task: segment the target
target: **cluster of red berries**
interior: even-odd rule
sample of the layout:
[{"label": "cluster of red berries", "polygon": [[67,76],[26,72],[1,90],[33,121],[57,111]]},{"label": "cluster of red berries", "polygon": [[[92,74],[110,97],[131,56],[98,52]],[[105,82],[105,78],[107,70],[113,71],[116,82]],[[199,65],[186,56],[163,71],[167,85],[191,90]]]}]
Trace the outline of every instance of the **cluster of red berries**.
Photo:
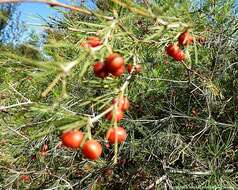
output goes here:
[{"label": "cluster of red berries", "polygon": [[[104,62],[100,61],[96,62],[93,66],[93,68],[95,76],[96,76],[103,79],[107,77],[110,74],[116,77],[119,77],[125,73],[125,72],[127,68],[128,73],[131,73],[132,71],[133,66],[131,64],[127,64],[125,67],[125,62],[123,57],[116,53],[112,53],[112,54],[108,56]],[[142,70],[142,66],[139,64],[138,64],[134,66],[134,73],[136,74],[141,72]]]},{"label": "cluster of red berries", "polygon": [[125,62],[123,57],[116,53],[112,53],[112,54],[108,56],[104,62],[98,61],[100,62],[95,63],[93,67],[94,71],[94,74],[98,77],[102,78],[102,79],[106,78],[109,74],[113,74],[111,75],[118,77],[122,75],[125,71],[126,70],[125,66]]},{"label": "cluster of red berries", "polygon": [[[106,61],[99,61],[94,64],[93,67],[94,72],[95,76],[96,76],[103,79],[107,77],[110,74],[116,77],[119,77],[125,73],[126,69],[127,69],[130,74],[132,70],[132,66],[133,65],[129,64],[125,66],[125,62],[124,58],[120,55],[116,53],[112,53],[104,60]],[[94,36],[90,36],[92,37],[88,37],[86,42],[81,44],[82,48],[83,47],[95,48],[102,45],[103,44],[99,37]],[[134,68],[135,73],[138,73],[142,71],[142,69],[141,65],[137,64]]]},{"label": "cluster of red berries", "polygon": [[[62,143],[64,145],[67,147],[74,149],[79,149],[81,146],[82,145],[82,152],[86,158],[90,159],[91,160],[98,160],[102,153],[102,145],[97,140],[93,139],[91,139],[82,144],[84,137],[84,133],[82,131],[78,130],[72,130],[64,133],[63,133],[61,137]],[[108,131],[106,137],[109,142],[109,143],[113,144],[117,141],[119,143],[121,143],[125,141],[127,136],[127,134],[124,128],[125,127],[120,126],[122,127],[110,128]]]},{"label": "cluster of red berries", "polygon": [[169,56],[173,57],[174,60],[179,61],[184,61],[185,59],[185,54],[183,50],[181,48],[180,50],[179,44],[180,45],[183,46],[187,46],[193,43],[193,36],[187,31],[186,31],[181,34],[180,35],[178,39],[178,41],[179,45],[176,44],[173,44],[171,43],[167,46],[166,51]]},{"label": "cluster of red berries", "polygon": [[[92,139],[85,141],[84,133],[79,130],[69,130],[71,131],[64,132],[61,137],[62,144],[67,147],[74,149],[78,149],[82,146],[82,152],[87,159],[93,160],[97,160],[101,156],[102,152],[102,146],[98,140]],[[97,62],[93,65],[94,75],[103,79],[106,78],[110,74],[117,77],[121,76],[126,70],[130,73],[138,73],[142,71],[142,67],[138,64],[133,67],[130,63],[126,65],[123,57],[116,53],[111,53],[102,63],[101,61]],[[113,99],[111,109],[105,116],[106,119],[110,121],[115,121],[117,122],[123,119],[125,111],[129,109],[130,103],[126,96],[121,96],[123,97]],[[110,144],[121,143],[125,141],[127,137],[127,133],[123,126],[115,127],[111,128],[107,131],[106,138]],[[89,37],[86,43],[82,45],[85,47],[89,47],[93,48],[102,45],[102,43],[100,39],[96,37]]]},{"label": "cluster of red berries", "polygon": [[[67,147],[74,149],[79,149],[81,146],[82,142],[84,138],[84,134],[82,131],[78,130],[73,130],[63,133],[61,137],[62,143],[64,145]],[[90,139],[83,144],[82,149],[83,154],[89,159],[94,160],[96,160],[101,156],[102,152],[102,147],[100,143],[96,140],[92,139]]]},{"label": "cluster of red berries", "polygon": [[[101,156],[102,152],[102,146],[97,140],[91,139],[87,141],[82,145],[83,139],[84,139],[84,134],[82,131],[78,130],[73,130],[63,133],[61,137],[62,143],[62,144],[69,148],[76,149],[80,148],[82,146],[82,152],[86,158],[90,159],[91,160],[96,160]],[[127,98],[126,97],[122,97],[122,98],[112,100],[112,104],[117,105],[116,110],[112,110],[107,114],[106,115],[106,119],[109,120],[113,120],[119,121],[123,118],[124,114],[124,111],[128,110],[130,104]],[[115,144],[116,142],[121,143],[125,141],[127,137],[127,135],[126,131],[123,126],[119,126],[121,127],[111,128],[109,129],[106,135],[106,139],[108,140],[110,144]]]},{"label": "cluster of red berries", "polygon": [[119,97],[121,98],[113,99],[112,101],[113,107],[116,103],[116,108],[111,110],[106,116],[106,119],[109,120],[113,120],[113,119],[118,122],[118,121],[122,120],[124,116],[124,112],[129,109],[130,103],[128,99],[126,98],[128,97]]}]

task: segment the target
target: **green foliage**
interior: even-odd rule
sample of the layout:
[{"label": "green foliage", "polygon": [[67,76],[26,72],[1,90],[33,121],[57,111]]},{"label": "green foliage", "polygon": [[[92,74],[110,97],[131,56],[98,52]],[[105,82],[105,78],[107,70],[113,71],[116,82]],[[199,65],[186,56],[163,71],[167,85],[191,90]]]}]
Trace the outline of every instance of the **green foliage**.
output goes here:
[{"label": "green foliage", "polygon": [[[237,143],[238,74],[237,55],[237,18],[234,13],[234,1],[204,1],[200,5],[186,1],[161,1],[141,2],[113,0],[93,11],[93,15],[87,16],[73,12],[66,12],[63,20],[54,20],[47,31],[48,39],[41,54],[33,47],[34,43],[24,44],[16,50],[1,46],[0,65],[0,180],[3,189],[47,189],[51,188],[66,189],[168,189],[197,188],[201,189],[218,188],[238,188],[237,175],[238,160]],[[120,124],[126,127],[128,134],[127,142],[119,146],[118,164],[113,164],[114,148],[105,149],[105,135],[108,128],[113,125],[102,117],[93,123],[92,132],[93,138],[100,140],[103,146],[103,157],[98,161],[94,162],[86,160],[80,151],[75,151],[59,146],[61,132],[68,129],[80,129],[87,133],[88,118],[94,118],[110,106],[112,99],[120,94],[120,87],[130,82],[124,93],[131,102],[131,107]],[[143,65],[143,73],[131,76],[127,73],[121,78],[108,77],[104,81],[94,76],[92,66],[97,60],[104,60],[112,51],[119,53],[125,58],[126,63],[139,64]],[[169,42],[176,43],[179,35],[187,28],[195,39],[193,45],[183,48],[187,58],[184,63],[176,62],[165,53],[165,49]],[[88,36],[96,36],[102,39],[104,45],[93,50],[82,46]],[[43,144],[49,144],[49,149],[44,156],[40,151]],[[25,183],[22,179],[22,175],[30,175],[30,181]],[[205,37],[205,43],[199,42],[200,37]]]}]

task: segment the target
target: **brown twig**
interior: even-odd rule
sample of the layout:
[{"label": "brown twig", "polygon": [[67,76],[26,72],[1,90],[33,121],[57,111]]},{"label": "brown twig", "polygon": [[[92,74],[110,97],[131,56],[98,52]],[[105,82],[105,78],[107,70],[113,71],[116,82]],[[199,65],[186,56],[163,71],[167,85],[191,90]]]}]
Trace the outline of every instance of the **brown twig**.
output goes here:
[{"label": "brown twig", "polygon": [[149,7],[149,3],[148,0],[143,0],[143,3],[147,6],[145,7]]},{"label": "brown twig", "polygon": [[198,73],[197,71],[190,68],[184,63],[186,62],[181,62],[187,70],[193,73],[199,77],[200,79],[204,80],[208,79],[206,77]]},{"label": "brown twig", "polygon": [[121,21],[118,23],[118,24],[121,29],[125,32],[126,32],[129,37],[134,41],[138,39],[132,35],[133,34],[127,31],[127,30],[123,25]]},{"label": "brown twig", "polygon": [[72,10],[73,11],[75,11],[83,13],[88,15],[92,15],[92,13],[90,11],[80,8],[76,6],[72,6],[59,2],[55,1],[43,0],[0,0],[0,4],[3,3],[20,3],[24,2],[29,3],[43,3],[53,7],[60,7]]},{"label": "brown twig", "polygon": [[[207,171],[198,171],[182,170],[171,169],[167,171],[169,171],[169,173],[183,174],[190,175],[200,175],[205,176],[212,175],[213,173],[213,172],[209,170]],[[225,172],[223,173],[232,173],[235,171],[232,169],[228,169],[223,171]]]}]

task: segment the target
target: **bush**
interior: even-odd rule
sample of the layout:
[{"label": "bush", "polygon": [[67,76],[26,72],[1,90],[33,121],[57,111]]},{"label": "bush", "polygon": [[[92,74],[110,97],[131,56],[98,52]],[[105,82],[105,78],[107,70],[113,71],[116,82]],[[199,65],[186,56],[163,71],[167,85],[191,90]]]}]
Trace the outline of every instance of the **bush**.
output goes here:
[{"label": "bush", "polygon": [[[237,19],[233,1],[203,1],[199,4],[188,1],[146,1],[138,2],[114,0],[99,9],[89,11],[84,7],[78,12],[65,12],[62,20],[52,20],[47,31],[48,38],[41,56],[32,50],[35,54],[21,52],[32,52],[1,47],[0,106],[1,124],[0,149],[1,183],[3,189],[47,189],[51,188],[62,189],[163,189],[221,188],[237,188],[237,110],[238,106],[237,55]],[[96,161],[87,160],[81,152],[61,146],[61,132],[80,128],[88,136],[100,141],[103,147],[102,157]],[[93,64],[98,61],[103,61],[112,51],[124,56],[126,64],[141,64],[144,70],[138,74],[125,72],[120,78],[111,75],[103,80],[93,74]],[[104,119],[105,111],[111,104],[112,99],[121,96],[127,96],[131,104],[122,121],[108,121]],[[176,61],[166,54],[165,50],[169,43],[177,43],[178,35],[188,30],[193,38],[193,44],[179,47],[186,53],[186,61]],[[108,146],[105,136],[108,128],[123,125],[128,132],[127,142]],[[85,47],[89,36],[97,36],[104,43],[96,48]]]}]

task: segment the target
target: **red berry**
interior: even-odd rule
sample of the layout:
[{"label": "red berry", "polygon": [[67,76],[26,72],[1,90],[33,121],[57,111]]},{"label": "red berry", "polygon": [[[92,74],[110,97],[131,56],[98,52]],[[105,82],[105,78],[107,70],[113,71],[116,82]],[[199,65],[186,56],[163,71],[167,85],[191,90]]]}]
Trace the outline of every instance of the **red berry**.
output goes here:
[{"label": "red berry", "polygon": [[130,103],[128,99],[126,98],[128,97],[123,97],[119,98],[119,102],[117,97],[117,99],[113,99],[112,102],[114,104],[118,103],[117,104],[118,108],[122,110],[123,111],[125,111],[129,109]]},{"label": "red berry", "polygon": [[117,142],[120,143],[124,142],[126,140],[127,136],[127,134],[124,128],[122,127],[118,127],[114,128],[110,128],[107,133],[107,138],[109,142],[110,143],[112,144],[116,143],[116,139],[117,137]]},{"label": "red berry", "polygon": [[103,79],[107,77],[108,75],[108,71],[107,71],[104,63],[99,61],[100,62],[96,62],[93,66],[93,68],[95,76],[96,76]]},{"label": "red berry", "polygon": [[32,76],[28,76],[27,79],[31,81],[33,79]]},{"label": "red berry", "polygon": [[133,66],[131,64],[127,64],[127,69],[128,73],[131,73],[132,69]]},{"label": "red berry", "polygon": [[142,66],[140,64],[136,64],[138,65],[135,65],[135,73],[140,73],[142,70]]},{"label": "red berry", "polygon": [[36,160],[36,155],[32,155],[31,158],[32,161]]},{"label": "red berry", "polygon": [[48,152],[49,146],[48,148],[48,144],[43,144],[40,151],[46,152],[47,150]]},{"label": "red berry", "polygon": [[116,70],[110,73],[113,74],[111,75],[118,77],[122,75],[123,75],[123,74],[125,71],[125,67],[123,64],[121,67]]},{"label": "red berry", "polygon": [[112,169],[108,168],[104,170],[103,173],[105,175],[109,177],[112,177],[114,173]]},{"label": "red berry", "polygon": [[56,145],[56,149],[61,149],[62,147],[62,142],[61,142]]},{"label": "red berry", "polygon": [[102,44],[101,40],[97,37],[96,36],[92,36],[87,38],[87,43],[89,47],[96,47],[102,45]]},{"label": "red berry", "polygon": [[[119,121],[123,119],[124,115],[123,111],[120,109],[116,109],[115,111],[113,110],[109,112],[106,116],[107,121],[108,120],[112,120],[113,118],[117,121]],[[115,117],[114,115],[115,113]]]},{"label": "red berry", "polygon": [[181,50],[180,50],[174,54],[173,57],[176,61],[183,61],[185,58],[185,53]]},{"label": "red berry", "polygon": [[180,45],[188,45],[193,43],[193,38],[188,31],[186,31],[181,34],[180,35],[178,39]]},{"label": "red berry", "polygon": [[49,148],[47,144],[46,144],[42,145],[42,146],[40,150],[40,155],[42,156],[46,156],[47,154],[47,152]]},{"label": "red berry", "polygon": [[[142,66],[139,64],[138,64],[134,66],[134,73],[140,73],[142,70]],[[130,64],[129,65],[128,63],[127,68],[128,73],[131,73],[132,71],[133,66]]]},{"label": "red berry", "polygon": [[105,147],[108,149],[110,148],[110,144],[108,143],[104,145],[106,146]]},{"label": "red berry", "polygon": [[178,45],[174,44],[169,44],[166,49],[167,54],[174,58],[176,61],[183,61],[185,58],[185,53],[180,49]]},{"label": "red berry", "polygon": [[109,55],[106,60],[106,67],[109,72],[114,72],[118,69],[122,67],[124,64],[124,58],[118,54],[116,53],[112,53],[114,54]]},{"label": "red berry", "polygon": [[100,143],[98,141],[94,140],[90,140],[85,143],[84,144],[82,148],[82,151],[85,156],[86,157],[91,160],[96,160],[101,156],[102,152],[102,147]]},{"label": "red berry", "polygon": [[30,176],[28,175],[22,175],[21,178],[22,181],[25,182],[29,182],[30,180]]},{"label": "red berry", "polygon": [[62,134],[61,139],[63,144],[67,147],[75,149],[80,148],[80,145],[83,139],[83,132],[79,131],[80,130],[76,130],[74,131],[69,131]]},{"label": "red berry", "polygon": [[166,51],[168,55],[173,57],[175,53],[179,51],[179,49],[180,49],[178,45],[174,44],[169,44],[166,49]]},{"label": "red berry", "polygon": [[83,44],[82,42],[80,46],[86,48],[90,47],[89,46],[89,44],[85,42],[83,42]]}]

